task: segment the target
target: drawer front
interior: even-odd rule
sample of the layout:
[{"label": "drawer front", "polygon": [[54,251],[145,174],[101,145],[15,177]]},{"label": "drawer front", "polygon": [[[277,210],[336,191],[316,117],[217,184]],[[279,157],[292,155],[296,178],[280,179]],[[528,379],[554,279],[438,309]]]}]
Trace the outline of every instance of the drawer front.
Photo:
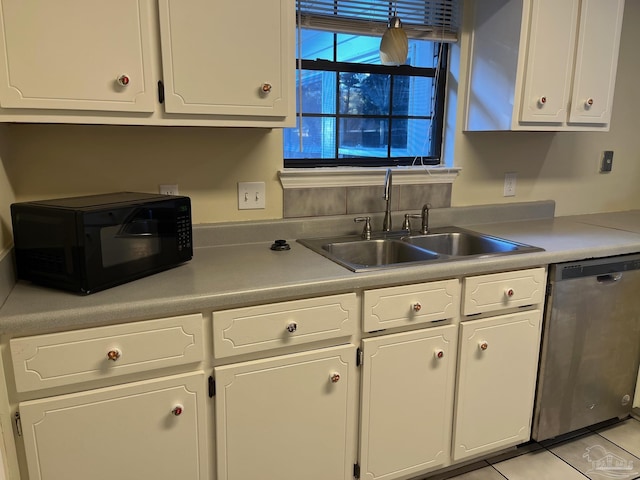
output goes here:
[{"label": "drawer front", "polygon": [[420,284],[369,290],[364,293],[364,329],[368,332],[402,326],[420,324],[452,318],[458,315],[460,298],[460,282],[456,279]]},{"label": "drawer front", "polygon": [[357,323],[357,306],[355,293],[346,294],[278,303],[221,311],[213,313],[213,329],[214,357],[220,358],[329,339],[355,335]]},{"label": "drawer front", "polygon": [[464,278],[464,295],[462,313],[468,315],[501,310],[528,305],[540,304],[544,299],[546,286],[546,268],[537,268],[532,269],[471,277]]},{"label": "drawer front", "polygon": [[11,339],[10,346],[17,391],[22,392],[89,381],[203,361],[203,320],[200,314],[191,315],[67,332]]}]

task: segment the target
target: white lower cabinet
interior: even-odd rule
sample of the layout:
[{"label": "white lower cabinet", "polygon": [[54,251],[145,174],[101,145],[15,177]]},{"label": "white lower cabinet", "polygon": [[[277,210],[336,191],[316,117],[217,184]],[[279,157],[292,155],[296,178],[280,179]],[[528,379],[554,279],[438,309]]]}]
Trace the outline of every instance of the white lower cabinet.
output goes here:
[{"label": "white lower cabinet", "polygon": [[449,462],[457,333],[456,324],[388,335],[363,340],[362,388],[360,446],[360,478],[386,480],[411,477],[415,474],[442,466]]},{"label": "white lower cabinet", "polygon": [[207,435],[207,377],[202,371],[89,391],[23,402],[19,406],[29,480],[111,480],[115,478],[143,480],[209,480],[208,462],[210,457]]},{"label": "white lower cabinet", "polygon": [[541,311],[537,309],[517,313],[464,322],[460,326],[459,362],[453,448],[453,460],[457,461],[530,440],[531,424],[539,351],[541,328]]},{"label": "white lower cabinet", "polygon": [[280,480],[327,480],[352,479],[355,459],[356,401],[356,346],[348,345],[333,347],[216,367],[215,372],[216,389],[215,402],[216,408],[217,480],[275,479]]}]

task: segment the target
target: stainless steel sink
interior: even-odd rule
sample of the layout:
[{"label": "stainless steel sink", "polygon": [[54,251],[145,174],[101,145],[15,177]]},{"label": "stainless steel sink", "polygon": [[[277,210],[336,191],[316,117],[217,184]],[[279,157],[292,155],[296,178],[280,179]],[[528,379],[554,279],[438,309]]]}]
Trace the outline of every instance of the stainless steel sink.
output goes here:
[{"label": "stainless steel sink", "polygon": [[341,242],[332,242],[322,245],[322,249],[326,251],[330,256],[335,258],[338,263],[347,264],[348,268],[356,268],[379,267],[387,265],[429,261],[439,258],[438,254],[421,248],[417,248],[408,243],[394,239],[372,239]]},{"label": "stainless steel sink", "polygon": [[357,235],[339,237],[308,239],[300,239],[298,242],[334,261],[356,272],[374,269],[452,261],[476,257],[492,257],[539,251],[544,249],[456,227],[437,228],[431,233],[424,235],[410,235],[405,232],[395,232],[379,234],[379,237],[366,240]]},{"label": "stainless steel sink", "polygon": [[515,253],[519,251],[530,251],[533,247],[502,239],[476,233],[457,231],[455,232],[435,233],[426,235],[408,236],[402,239],[406,242],[412,245],[445,255],[454,256],[488,255],[499,254]]}]

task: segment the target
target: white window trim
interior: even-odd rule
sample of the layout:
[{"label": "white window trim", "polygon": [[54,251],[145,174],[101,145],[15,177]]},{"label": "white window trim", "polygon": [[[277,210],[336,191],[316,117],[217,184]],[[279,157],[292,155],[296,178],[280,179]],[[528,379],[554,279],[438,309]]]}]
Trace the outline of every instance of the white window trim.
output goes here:
[{"label": "white window trim", "polygon": [[[283,189],[331,187],[370,186],[380,185],[386,175],[387,167],[317,167],[315,168],[289,168],[281,170],[278,173]],[[391,167],[393,174],[393,185],[406,185],[444,183],[453,183],[462,168],[410,166]]]}]

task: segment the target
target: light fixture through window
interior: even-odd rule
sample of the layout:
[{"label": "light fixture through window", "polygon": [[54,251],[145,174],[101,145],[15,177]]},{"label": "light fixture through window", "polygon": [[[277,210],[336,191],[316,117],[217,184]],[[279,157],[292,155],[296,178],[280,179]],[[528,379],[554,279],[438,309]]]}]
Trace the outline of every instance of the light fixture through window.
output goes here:
[{"label": "light fixture through window", "polygon": [[380,57],[382,65],[401,65],[406,64],[408,52],[408,38],[406,33],[402,27],[402,23],[400,19],[397,15],[397,9],[393,16],[389,20],[388,27],[381,40],[380,47]]}]

